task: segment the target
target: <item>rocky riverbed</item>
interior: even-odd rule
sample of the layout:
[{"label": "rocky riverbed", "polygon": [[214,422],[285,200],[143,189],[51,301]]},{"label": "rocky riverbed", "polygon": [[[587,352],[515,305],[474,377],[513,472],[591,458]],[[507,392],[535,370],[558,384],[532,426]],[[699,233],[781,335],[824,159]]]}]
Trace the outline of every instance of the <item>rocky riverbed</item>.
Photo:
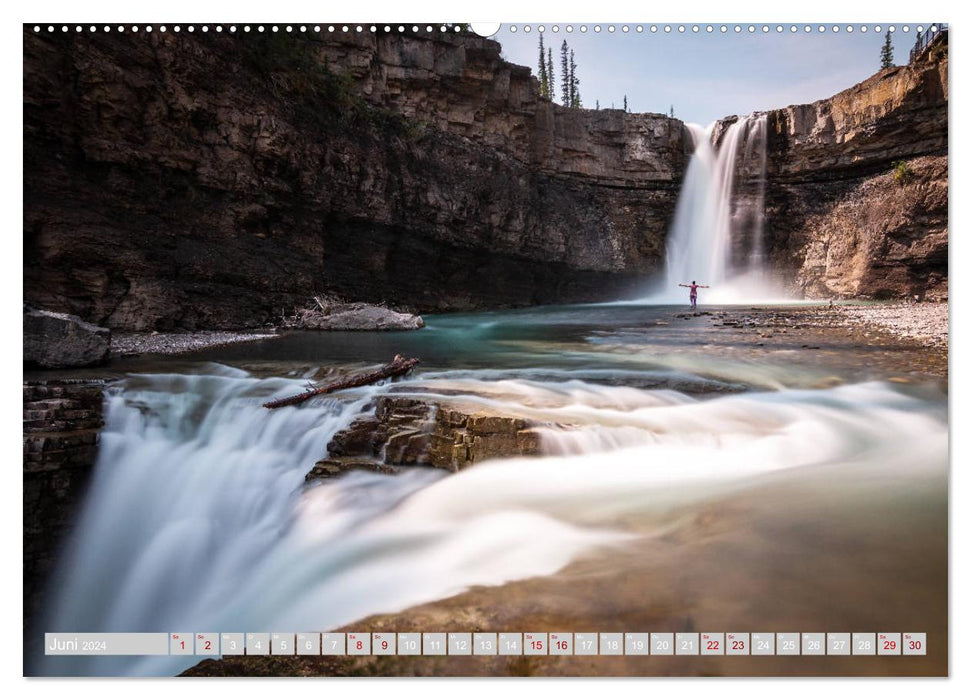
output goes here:
[{"label": "rocky riverbed", "polygon": [[277,334],[272,331],[246,332],[224,331],[197,331],[182,333],[136,333],[114,333],[111,340],[111,356],[118,357],[145,354],[163,354],[167,355],[185,353],[207,348],[243,342],[269,339]]},{"label": "rocky riverbed", "polygon": [[743,361],[772,363],[791,355],[802,366],[816,366],[847,373],[834,375],[834,381],[843,380],[852,375],[858,379],[890,373],[895,381],[946,380],[948,373],[948,303],[896,304],[781,306],[675,312],[674,319],[694,327],[698,335],[698,351],[712,352]]},{"label": "rocky riverbed", "polygon": [[949,327],[949,317],[948,302],[938,303],[836,306],[836,314],[844,319],[849,325],[873,326],[887,331],[894,336],[945,349],[948,347]]},{"label": "rocky riverbed", "polygon": [[894,337],[923,345],[946,348],[948,344],[948,303],[936,303],[811,306],[807,307],[754,307],[744,310],[699,311],[677,314],[681,318],[704,316],[711,317],[714,325],[742,328],[763,327],[767,328],[790,327],[794,330],[810,328],[852,328],[884,331]]}]

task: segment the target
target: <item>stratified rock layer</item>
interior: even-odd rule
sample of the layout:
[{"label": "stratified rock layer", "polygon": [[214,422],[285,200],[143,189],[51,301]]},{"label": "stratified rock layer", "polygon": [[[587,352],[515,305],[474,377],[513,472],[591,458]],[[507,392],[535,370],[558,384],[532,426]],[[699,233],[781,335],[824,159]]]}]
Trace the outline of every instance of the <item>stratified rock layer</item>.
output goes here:
[{"label": "stratified rock layer", "polygon": [[185,33],[51,35],[24,33],[25,298],[39,306],[74,313],[99,324],[126,330],[248,327],[280,319],[318,292],[428,311],[605,299],[631,292],[663,264],[663,238],[674,208],[685,161],[681,122],[661,115],[566,109],[542,99],[528,69],[502,61],[498,43],[472,36],[410,36],[382,33],[246,35]]},{"label": "stratified rock layer", "polygon": [[103,424],[102,394],[104,381],[52,380],[24,382],[23,391],[24,602],[25,624],[38,611],[44,582],[50,573],[58,551],[74,524],[77,511],[95,461],[100,430]]},{"label": "stratified rock layer", "polygon": [[415,466],[436,467],[454,472],[489,459],[519,456],[536,456],[542,453],[541,438],[537,425],[524,419],[458,407],[446,401],[429,402],[402,396],[383,396],[378,400],[374,415],[360,418],[336,434],[327,446],[328,456],[317,462],[306,478],[310,481],[329,478],[354,470],[396,473],[400,467]]},{"label": "stratified rock layer", "polygon": [[802,262],[796,277],[796,284],[807,296],[819,298],[909,298],[943,300],[948,296],[948,182],[947,159],[943,157],[923,157],[907,161],[898,177],[892,172],[864,179],[838,198],[829,210],[807,215],[805,241],[802,251]]}]

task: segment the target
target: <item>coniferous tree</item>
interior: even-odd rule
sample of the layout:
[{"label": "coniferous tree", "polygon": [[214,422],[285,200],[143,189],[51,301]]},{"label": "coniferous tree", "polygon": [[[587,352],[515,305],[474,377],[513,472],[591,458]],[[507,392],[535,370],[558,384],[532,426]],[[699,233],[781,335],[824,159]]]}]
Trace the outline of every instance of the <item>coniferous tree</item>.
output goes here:
[{"label": "coniferous tree", "polygon": [[569,62],[570,82],[570,108],[581,108],[581,102],[579,90],[579,80],[576,76],[576,66],[574,52],[571,48]]},{"label": "coniferous tree", "polygon": [[540,32],[539,39],[539,50],[538,73],[540,84],[540,94],[545,97],[549,98],[549,93],[548,78],[546,68],[546,54],[544,49],[543,36]]},{"label": "coniferous tree", "polygon": [[567,107],[571,106],[570,100],[571,94],[571,86],[569,70],[569,48],[565,39],[561,46],[561,96],[562,104]]},{"label": "coniferous tree", "polygon": [[569,57],[569,108],[575,108],[575,68],[574,51],[570,48]]},{"label": "coniferous tree", "polygon": [[626,94],[624,96],[624,101],[623,103],[625,112],[629,111],[628,106],[628,102]]},{"label": "coniferous tree", "polygon": [[893,67],[893,49],[891,41],[891,32],[888,30],[885,36],[885,40],[880,53],[881,69],[885,69]]},{"label": "coniferous tree", "polygon": [[552,51],[551,47],[547,47],[547,73],[548,95],[551,101],[555,99],[555,77],[554,66],[552,56]]},{"label": "coniferous tree", "polygon": [[599,111],[600,107],[598,98],[596,101],[595,99],[595,109]]},{"label": "coniferous tree", "polygon": [[669,117],[670,116],[671,118],[675,117],[673,103],[670,107]]}]

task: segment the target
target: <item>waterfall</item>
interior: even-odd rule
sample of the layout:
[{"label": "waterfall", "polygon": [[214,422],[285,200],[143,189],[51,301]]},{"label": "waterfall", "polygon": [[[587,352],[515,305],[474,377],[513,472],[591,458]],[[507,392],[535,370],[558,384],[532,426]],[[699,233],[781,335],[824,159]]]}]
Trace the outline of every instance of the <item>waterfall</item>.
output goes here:
[{"label": "waterfall", "polygon": [[[506,379],[486,399],[502,409],[577,427],[577,432],[551,430],[542,437],[550,457],[490,461],[452,475],[442,470],[409,468],[396,477],[356,471],[309,489],[303,488],[305,472],[325,453],[328,440],[392,387],[367,387],[268,413],[260,403],[301,388],[299,379],[260,379],[220,366],[194,376],[170,374],[132,376],[112,389],[106,401],[106,422],[92,484],[73,536],[60,560],[42,629],[55,632],[296,632],[334,629],[377,613],[390,613],[460,593],[468,588],[554,574],[581,555],[624,547],[648,532],[619,529],[631,516],[651,514],[661,528],[707,498],[742,488],[760,473],[794,474],[832,464],[848,477],[878,469],[904,485],[907,475],[946,468],[946,409],[886,384],[866,384],[819,391],[780,390],[700,400],[668,389],[650,390],[568,381]],[[47,675],[171,675],[200,661],[192,657],[36,657],[36,672]],[[431,392],[465,401],[482,381],[449,373],[432,380],[419,376],[393,384],[395,392]],[[883,482],[867,475],[871,490]]]},{"label": "waterfall", "polygon": [[[766,116],[761,115],[741,118],[728,126],[714,144],[716,122],[704,128],[696,124],[685,124],[693,149],[686,172],[668,240],[664,288],[655,298],[681,302],[686,298],[677,285],[694,281],[712,288],[702,293],[705,299],[720,301],[749,301],[765,298],[767,289],[759,282],[764,271],[764,245],[763,241],[766,152]],[[748,185],[755,183],[755,190],[740,198],[735,175],[740,172]],[[743,264],[737,251],[747,247],[748,251]]]},{"label": "waterfall", "polygon": [[[445,470],[412,468],[396,478],[359,471],[306,491],[303,476],[326,451],[330,438],[368,408],[387,385],[364,387],[297,406],[268,411],[261,405],[268,397],[294,394],[304,387],[299,379],[255,379],[244,372],[216,364],[203,375],[135,375],[110,390],[105,405],[106,422],[88,496],[49,587],[51,591],[39,629],[56,632],[210,632],[333,629],[376,612],[394,610],[457,593],[474,584],[497,585],[518,578],[553,574],[585,549],[624,539],[616,533],[587,531],[539,512],[509,506],[457,520],[451,516],[452,497],[427,496],[401,516],[402,502],[448,476]],[[173,675],[201,660],[193,657],[45,657],[40,649],[32,648],[30,672],[42,675]],[[467,493],[462,500],[471,504],[477,494]]]},{"label": "waterfall", "polygon": [[743,162],[748,164],[754,161],[758,170],[754,202],[751,208],[751,252],[749,256],[749,266],[752,272],[758,275],[764,275],[766,265],[764,243],[765,200],[766,171],[767,161],[767,119],[764,115],[757,119],[751,129],[750,137],[746,141],[746,149]]},{"label": "waterfall", "polygon": [[[310,466],[324,454],[329,438],[360,410],[367,396],[349,402],[325,401],[308,410],[267,411],[260,405],[270,393],[286,394],[301,390],[302,382],[284,379],[257,380],[238,370],[214,365],[205,376],[159,375],[133,376],[107,393],[99,454],[86,503],[50,586],[53,593],[43,625],[47,631],[198,631],[198,624],[213,624],[213,616],[251,574],[267,561],[291,526],[294,499]],[[133,660],[120,657],[66,658],[45,658],[45,673],[131,673]],[[151,668],[151,658],[139,673],[179,669]]]}]

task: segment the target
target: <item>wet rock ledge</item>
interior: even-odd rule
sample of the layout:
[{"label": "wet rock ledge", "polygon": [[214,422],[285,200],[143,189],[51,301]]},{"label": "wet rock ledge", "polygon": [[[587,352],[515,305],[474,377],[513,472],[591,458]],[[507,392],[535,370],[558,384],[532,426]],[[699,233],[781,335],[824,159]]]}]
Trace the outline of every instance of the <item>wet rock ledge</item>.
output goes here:
[{"label": "wet rock ledge", "polygon": [[328,445],[328,457],[317,462],[306,478],[308,482],[335,477],[352,470],[363,470],[394,474],[402,467],[417,466],[441,468],[454,472],[488,459],[519,456],[536,456],[542,453],[540,425],[525,419],[465,409],[441,401],[429,402],[407,396],[382,396],[377,402],[374,415],[357,419],[347,428],[336,433]]}]

